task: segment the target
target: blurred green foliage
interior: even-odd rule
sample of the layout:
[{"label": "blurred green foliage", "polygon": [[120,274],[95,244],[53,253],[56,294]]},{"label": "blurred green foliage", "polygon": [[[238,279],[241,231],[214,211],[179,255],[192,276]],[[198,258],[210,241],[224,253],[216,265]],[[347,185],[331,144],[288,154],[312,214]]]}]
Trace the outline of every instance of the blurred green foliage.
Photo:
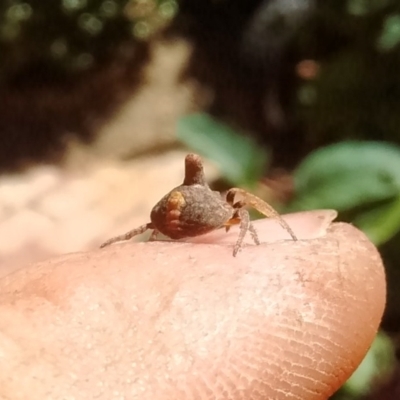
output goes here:
[{"label": "blurred green foliage", "polygon": [[296,197],[291,204],[291,209],[315,209],[316,207],[335,208],[341,211],[346,211],[359,205],[370,204],[380,201],[389,199],[400,193],[400,149],[387,143],[364,141],[347,141],[322,148],[310,154],[294,171]]},{"label": "blurred green foliage", "polygon": [[206,114],[199,113],[184,117],[178,122],[177,133],[178,138],[188,146],[195,151],[218,163],[222,174],[227,181],[232,185],[251,188],[255,186],[262,177],[267,166],[269,157],[269,153],[265,148],[258,146],[250,137],[242,135],[238,135],[237,132],[227,125],[218,121]]},{"label": "blurred green foliage", "polygon": [[144,81],[144,67],[149,62],[151,53],[151,40],[174,16],[178,9],[177,0],[5,0],[0,2],[0,171],[26,168],[33,162],[60,162],[65,155],[65,150],[74,138],[89,144],[98,132],[101,125],[107,122]]},{"label": "blurred green foliage", "polygon": [[348,400],[355,399],[363,395],[367,395],[373,387],[373,384],[380,381],[384,381],[390,373],[395,363],[395,350],[393,345],[388,336],[381,332],[379,332],[376,338],[368,353],[358,368],[348,380],[341,390],[334,396],[334,399]]},{"label": "blurred green foliage", "polygon": [[0,4],[0,84],[17,79],[31,68],[40,65],[45,66],[47,70],[52,70],[51,79],[54,80],[58,73],[61,79],[66,75],[86,70],[123,53],[125,44],[133,40],[144,40],[148,38],[173,18],[178,8],[176,0],[4,0]]},{"label": "blurred green foliage", "polygon": [[300,29],[295,45],[299,54],[304,58],[314,60],[318,68],[314,76],[300,82],[294,108],[297,119],[303,124],[304,134],[310,148],[345,139],[387,140],[400,144],[399,128],[400,124],[400,76],[399,72],[400,62],[400,3],[396,0],[329,0],[319,3],[317,14]]},{"label": "blurred green foliage", "polygon": [[288,210],[302,210],[322,208],[332,208],[337,210],[365,232],[376,245],[384,243],[393,237],[400,229],[400,150],[397,146],[382,142],[360,141],[347,141],[325,147],[310,154],[298,167],[294,172],[295,188],[295,198],[288,206]]}]

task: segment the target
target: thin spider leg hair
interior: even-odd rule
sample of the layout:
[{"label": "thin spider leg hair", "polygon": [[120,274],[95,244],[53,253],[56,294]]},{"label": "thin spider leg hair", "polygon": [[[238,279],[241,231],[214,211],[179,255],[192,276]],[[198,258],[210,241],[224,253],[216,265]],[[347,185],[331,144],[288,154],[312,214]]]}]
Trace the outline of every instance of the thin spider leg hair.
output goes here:
[{"label": "thin spider leg hair", "polygon": [[[269,218],[276,218],[279,223],[290,235],[294,241],[297,241],[297,238],[290,226],[286,222],[275,209],[263,200],[258,197],[239,188],[233,188],[228,191],[226,198],[228,203],[233,204],[233,200],[236,194],[242,195],[243,199],[240,203],[250,206]],[[235,202],[234,206],[237,204]]]},{"label": "thin spider leg hair", "polygon": [[257,232],[253,225],[251,221],[249,223],[249,231],[252,237],[255,244],[259,245],[260,243]]},{"label": "thin spider leg hair", "polygon": [[240,249],[241,249],[244,238],[249,228],[250,222],[250,218],[249,213],[244,209],[240,209],[238,213],[240,217],[240,229],[238,238],[234,247],[233,254],[234,258],[235,257]]},{"label": "thin spider leg hair", "polygon": [[147,230],[150,229],[154,229],[152,223],[148,223],[132,230],[126,233],[112,238],[103,243],[99,248],[103,248],[116,242],[129,240],[133,237],[143,233]]}]

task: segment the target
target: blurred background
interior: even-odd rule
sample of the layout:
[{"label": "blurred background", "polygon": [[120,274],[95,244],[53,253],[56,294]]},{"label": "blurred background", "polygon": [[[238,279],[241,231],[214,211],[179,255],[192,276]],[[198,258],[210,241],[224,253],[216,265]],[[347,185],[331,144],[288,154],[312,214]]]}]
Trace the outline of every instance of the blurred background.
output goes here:
[{"label": "blurred background", "polygon": [[362,365],[334,399],[400,399],[400,371],[398,363],[400,344],[400,162],[400,7],[398,0],[12,0],[2,0],[0,12],[0,277],[27,263],[72,251],[91,250],[108,238],[148,221],[150,209],[164,194],[182,181],[184,156],[189,149],[205,157],[207,177],[214,188],[222,191],[233,186],[243,187],[266,199],[282,212],[332,207],[340,212],[340,219],[357,225],[379,248],[386,265],[389,293],[382,328]]}]

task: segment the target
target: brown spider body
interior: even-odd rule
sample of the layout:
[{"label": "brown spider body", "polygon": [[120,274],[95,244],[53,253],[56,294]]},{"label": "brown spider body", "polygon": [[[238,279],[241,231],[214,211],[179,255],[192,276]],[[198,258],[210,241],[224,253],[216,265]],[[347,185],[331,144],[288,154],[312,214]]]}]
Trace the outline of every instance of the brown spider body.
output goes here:
[{"label": "brown spider body", "polygon": [[172,239],[180,239],[202,235],[224,226],[229,219],[231,219],[235,211],[232,206],[222,199],[219,193],[213,191],[208,187],[196,184],[189,186],[182,185],[175,188],[161,199],[152,210],[150,216],[151,221],[155,229]]},{"label": "brown spider body", "polygon": [[[260,244],[257,234],[250,220],[249,213],[243,207],[250,205],[268,217],[276,217],[283,228],[289,232],[293,240],[297,240],[292,230],[273,208],[259,198],[241,189],[235,188],[229,190],[226,196],[226,200],[222,199],[220,193],[211,190],[205,180],[202,159],[197,154],[188,154],[185,159],[185,176],[183,184],[175,188],[163,197],[153,208],[150,215],[151,222],[130,231],[124,234],[110,239],[100,246],[104,247],[120,240],[127,240],[150,229],[154,230],[149,240],[154,240],[159,232],[172,239],[180,239],[202,235],[222,227],[228,231],[232,225],[240,224],[240,231],[233,253],[234,257],[240,249],[245,235],[249,231],[255,243]],[[235,202],[236,194],[242,195],[243,200]]]}]

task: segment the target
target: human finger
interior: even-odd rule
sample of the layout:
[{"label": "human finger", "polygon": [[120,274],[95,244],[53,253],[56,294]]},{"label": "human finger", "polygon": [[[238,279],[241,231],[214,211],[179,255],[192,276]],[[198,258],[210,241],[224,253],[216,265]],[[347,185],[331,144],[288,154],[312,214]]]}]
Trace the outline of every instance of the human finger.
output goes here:
[{"label": "human finger", "polygon": [[[334,224],[320,238],[298,241],[282,241],[247,247],[234,259],[229,245],[162,242],[121,244],[91,253],[70,255],[25,269],[1,280],[0,344],[4,362],[0,362],[0,394],[11,399],[63,399],[67,394],[77,399],[97,398],[158,399],[218,398],[223,399],[325,399],[339,387],[357,366],[373,340],[383,311],[385,296],[385,281],[381,262],[377,251],[361,232],[346,224]],[[270,231],[270,222],[262,221],[256,225],[259,232]]]}]

